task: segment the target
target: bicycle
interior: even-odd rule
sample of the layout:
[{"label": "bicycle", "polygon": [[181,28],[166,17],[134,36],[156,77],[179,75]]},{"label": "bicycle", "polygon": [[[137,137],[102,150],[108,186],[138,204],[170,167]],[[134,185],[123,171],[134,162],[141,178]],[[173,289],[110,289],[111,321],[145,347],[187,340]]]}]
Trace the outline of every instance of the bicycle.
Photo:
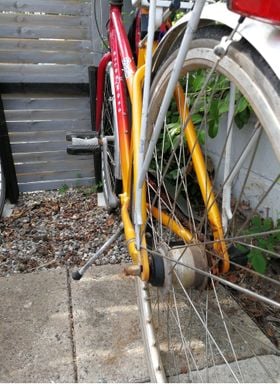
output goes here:
[{"label": "bicycle", "polygon": [[[109,33],[109,47],[98,67],[96,111],[96,130],[99,137],[81,142],[75,138],[74,143],[84,143],[89,150],[101,151],[102,161],[101,175],[106,202],[109,209],[120,209],[122,221],[120,228],[80,270],[73,273],[73,279],[80,279],[84,273],[124,230],[126,241],[133,264],[126,269],[128,275],[135,275],[140,320],[151,382],[179,381],[201,382],[234,381],[254,381],[255,375],[248,372],[246,360],[254,356],[257,372],[264,371],[263,381],[277,381],[278,374],[273,374],[272,362],[277,361],[280,352],[269,340],[252,328],[251,332],[246,331],[246,322],[241,315],[237,324],[231,321],[231,314],[238,311],[231,298],[232,293],[242,293],[272,309],[279,309],[279,280],[264,276],[264,270],[273,259],[279,259],[279,201],[280,119],[279,76],[244,37],[244,32],[249,25],[260,26],[259,22],[247,21],[246,16],[269,19],[280,24],[280,10],[276,2],[268,1],[275,8],[263,9],[261,1],[249,2],[230,1],[229,5],[236,13],[233,30],[225,24],[200,23],[206,4],[205,0],[181,3],[189,12],[172,28],[167,20],[180,2],[172,1],[132,1],[133,5],[139,7],[134,26],[134,54],[125,31],[121,15],[122,1],[112,0],[110,4]],[[257,292],[260,280],[276,286],[271,298]],[[149,5],[149,19],[147,32],[141,26],[141,17],[144,23]],[[270,166],[261,158],[264,153],[269,157]],[[266,28],[277,37],[279,33],[271,27]],[[155,42],[166,29],[166,34],[159,43]],[[242,286],[247,281],[254,286],[248,289]]]}]

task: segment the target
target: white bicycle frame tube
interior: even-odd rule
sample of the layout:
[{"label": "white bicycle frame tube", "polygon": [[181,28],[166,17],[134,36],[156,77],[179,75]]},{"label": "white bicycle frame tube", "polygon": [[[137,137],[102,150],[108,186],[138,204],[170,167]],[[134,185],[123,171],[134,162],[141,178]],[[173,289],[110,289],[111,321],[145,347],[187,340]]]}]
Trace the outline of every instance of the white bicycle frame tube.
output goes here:
[{"label": "white bicycle frame tube", "polygon": [[[230,85],[229,111],[228,113],[227,132],[228,138],[228,142],[226,146],[225,156],[224,179],[225,182],[230,172],[231,153],[232,139],[233,119],[234,115],[235,99],[235,94],[236,90],[235,86],[232,82]],[[228,224],[228,220],[232,219],[231,204],[231,183],[226,183],[223,190],[222,205],[222,222],[224,231],[226,232]]]},{"label": "white bicycle frame tube", "polygon": [[[156,12],[156,2],[152,1],[150,7],[149,12],[148,33],[148,37],[146,54],[145,73],[144,83],[143,100],[141,122],[140,141],[138,161],[138,168],[142,168],[143,164],[145,151],[146,133],[148,118],[149,99],[150,93],[151,76],[152,64],[153,46],[154,40]],[[142,197],[142,189],[136,186],[135,213],[135,224],[137,228],[136,231],[137,247],[140,247],[140,235],[139,230],[142,223],[141,203]]]}]

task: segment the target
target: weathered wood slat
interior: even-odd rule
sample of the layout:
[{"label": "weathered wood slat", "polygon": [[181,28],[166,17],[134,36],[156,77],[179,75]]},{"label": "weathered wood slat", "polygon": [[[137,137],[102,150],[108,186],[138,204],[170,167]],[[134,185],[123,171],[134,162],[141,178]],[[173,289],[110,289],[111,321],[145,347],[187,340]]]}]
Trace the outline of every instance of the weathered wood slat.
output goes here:
[{"label": "weathered wood slat", "polygon": [[14,159],[15,163],[22,163],[26,164],[34,162],[44,162],[49,161],[56,162],[60,164],[59,162],[63,161],[68,160],[79,162],[82,166],[85,161],[93,162],[93,157],[90,155],[84,155],[76,156],[67,154],[66,149],[63,148],[62,150],[39,152],[20,153],[14,154]]},{"label": "weathered wood slat", "polygon": [[14,97],[29,97],[33,98],[56,97],[67,97],[65,96],[74,97],[89,97],[89,89],[87,84],[54,84],[50,83],[46,84],[29,84],[28,86],[24,86],[20,84],[6,84],[0,83],[0,87],[2,95],[6,98],[10,95]]},{"label": "weathered wood slat", "polygon": [[[28,140],[32,140],[33,142],[37,141],[38,142],[42,142],[53,141],[51,142],[65,141],[66,137],[67,131],[44,131],[46,132],[39,131],[41,132],[20,133],[10,133],[10,139],[11,143],[16,144],[25,142]],[[76,132],[77,136],[79,136],[79,132]],[[91,137],[95,137],[94,136],[93,132]],[[69,145],[72,143],[67,141]],[[83,135],[83,133],[80,134]]]},{"label": "weathered wood slat", "polygon": [[61,171],[57,170],[53,171],[47,171],[39,173],[25,173],[17,174],[18,181],[21,182],[28,182],[58,180],[62,180],[66,178],[78,179],[84,177],[93,177],[94,173],[93,168],[84,170],[81,168],[77,170]]},{"label": "weathered wood slat", "polygon": [[[67,131],[39,131],[35,132],[31,132],[25,133],[21,132],[9,133],[11,143],[15,143],[13,144],[26,142],[29,140],[41,142],[52,141],[65,141],[66,137]],[[94,137],[94,135],[92,132],[92,137]],[[78,131],[77,134],[78,136]]]},{"label": "weathered wood slat", "polygon": [[66,141],[51,141],[41,142],[33,141],[35,142],[23,143],[11,143],[11,147],[14,154],[19,153],[17,152],[25,153],[36,152],[53,151],[62,150],[66,150],[67,146],[67,145]]},{"label": "weathered wood slat", "polygon": [[0,11],[21,12],[41,12],[53,14],[76,15],[90,15],[91,2],[87,0],[23,0],[16,0],[18,1],[10,0],[1,0],[0,5]]},{"label": "weathered wood slat", "polygon": [[13,95],[5,96],[2,95],[3,102],[5,110],[20,110],[43,109],[53,109],[57,110],[60,109],[89,110],[89,97],[55,97],[36,97],[36,98],[21,96],[23,97],[14,97]]},{"label": "weathered wood slat", "polygon": [[92,44],[90,40],[78,40],[80,41],[66,39],[68,40],[38,39],[24,39],[4,38],[0,38],[0,46],[1,50],[13,50],[24,49],[28,51],[30,50],[51,51],[60,51],[62,52],[67,51],[71,51],[86,52],[92,49]]},{"label": "weathered wood slat", "polygon": [[87,29],[74,26],[73,27],[69,27],[61,25],[46,25],[48,26],[40,25],[33,25],[14,23],[7,24],[1,23],[1,36],[5,38],[43,38],[62,39],[66,39],[85,40],[90,38],[90,31]]},{"label": "weathered wood slat", "polygon": [[33,163],[20,164],[16,164],[16,170],[17,174],[32,173],[42,173],[46,171],[49,172],[61,172],[63,171],[68,172],[84,170],[91,171],[93,170],[93,161],[83,161],[82,166],[80,161],[68,160],[58,162],[56,161],[53,162],[49,161],[45,161]]},{"label": "weathered wood slat", "polygon": [[27,132],[29,133],[19,132],[9,133],[10,137],[10,142],[14,144],[26,142],[30,141],[35,142],[35,141],[39,142],[56,141],[65,141],[66,139],[66,135],[67,131],[39,131],[35,132]]},{"label": "weathered wood slat", "polygon": [[[68,52],[56,51],[58,52],[50,51],[37,51],[22,49],[23,50],[18,49],[14,51],[0,49],[0,63],[10,63],[33,64],[43,63],[56,64],[93,64],[93,53],[87,52],[81,52],[83,53],[75,52]],[[1,46],[1,39],[0,41],[0,48]]]},{"label": "weathered wood slat", "polygon": [[58,189],[66,185],[70,187],[86,186],[91,186],[95,184],[95,178],[93,177],[90,177],[86,178],[72,179],[67,178],[62,180],[40,181],[39,182],[19,183],[19,188],[20,192],[29,192],[41,190],[45,190]]},{"label": "weathered wood slat", "polygon": [[24,25],[30,25],[51,26],[55,26],[59,24],[61,26],[67,26],[74,27],[74,26],[88,29],[89,27],[90,19],[85,16],[79,16],[57,15],[51,15],[47,14],[47,15],[19,13],[2,13],[0,16],[0,25],[5,24],[18,24],[19,26]]},{"label": "weathered wood slat", "polygon": [[44,131],[51,130],[59,130],[74,131],[78,130],[83,131],[91,130],[91,121],[89,117],[85,119],[76,120],[64,120],[42,121],[33,121],[19,122],[11,121],[7,122],[9,132],[28,132],[40,130]]},{"label": "weathered wood slat", "polygon": [[9,64],[0,64],[0,83],[88,83],[88,65],[37,65],[29,64],[31,65]]},{"label": "weathered wood slat", "polygon": [[5,114],[7,121],[26,121],[30,120],[35,121],[43,121],[62,120],[66,119],[67,120],[74,119],[78,120],[87,119],[89,114],[88,112],[88,108],[83,108],[79,110],[68,109],[62,110],[28,110],[30,111],[24,110],[5,110]]}]

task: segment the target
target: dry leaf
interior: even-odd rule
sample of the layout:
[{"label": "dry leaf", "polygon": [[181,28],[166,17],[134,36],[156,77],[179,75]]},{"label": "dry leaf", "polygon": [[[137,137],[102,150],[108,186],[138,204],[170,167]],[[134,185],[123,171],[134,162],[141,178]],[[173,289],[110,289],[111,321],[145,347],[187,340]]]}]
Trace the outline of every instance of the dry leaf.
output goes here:
[{"label": "dry leaf", "polygon": [[107,227],[108,226],[112,226],[114,224],[115,220],[111,217],[109,217],[106,222]]}]

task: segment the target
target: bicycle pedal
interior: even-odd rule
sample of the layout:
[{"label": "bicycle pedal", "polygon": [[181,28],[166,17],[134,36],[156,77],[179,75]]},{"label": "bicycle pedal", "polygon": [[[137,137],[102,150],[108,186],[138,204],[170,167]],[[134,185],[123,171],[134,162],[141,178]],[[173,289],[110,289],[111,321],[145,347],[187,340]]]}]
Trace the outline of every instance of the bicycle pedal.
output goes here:
[{"label": "bicycle pedal", "polygon": [[100,147],[99,140],[97,137],[91,138],[84,138],[86,139],[76,137],[72,137],[72,145],[67,147],[67,153],[71,155],[77,155],[92,154],[98,151],[100,151]]},{"label": "bicycle pedal", "polygon": [[89,139],[94,137],[95,135],[96,134],[92,131],[90,131],[86,132],[78,133],[78,134],[73,132],[71,133],[66,134],[66,141],[72,141],[72,138]]}]

